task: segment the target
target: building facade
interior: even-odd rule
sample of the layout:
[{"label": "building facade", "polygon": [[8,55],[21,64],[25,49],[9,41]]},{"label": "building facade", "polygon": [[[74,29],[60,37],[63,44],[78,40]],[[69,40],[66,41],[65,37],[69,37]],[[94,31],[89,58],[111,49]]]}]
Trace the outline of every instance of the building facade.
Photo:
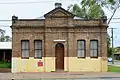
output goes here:
[{"label": "building facade", "polygon": [[107,34],[107,28],[106,19],[103,18],[99,19],[89,20],[83,19],[76,17],[72,14],[59,6],[54,9],[46,14],[45,14],[43,19],[18,19],[18,17],[14,16],[12,18],[12,27],[11,25],[13,38],[12,41],[12,71],[13,73],[18,72],[51,72],[58,71],[77,72],[85,71],[90,72],[103,72],[107,71],[107,38],[106,40]]}]

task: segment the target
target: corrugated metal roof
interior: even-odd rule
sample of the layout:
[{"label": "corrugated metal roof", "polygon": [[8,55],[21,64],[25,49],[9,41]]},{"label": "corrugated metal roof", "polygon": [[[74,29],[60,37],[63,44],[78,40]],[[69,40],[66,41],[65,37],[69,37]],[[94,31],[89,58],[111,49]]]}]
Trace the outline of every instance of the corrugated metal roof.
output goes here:
[{"label": "corrugated metal roof", "polygon": [[74,19],[84,20],[84,18],[82,18],[75,16]]},{"label": "corrugated metal roof", "polygon": [[0,42],[0,49],[12,49],[12,42]]},{"label": "corrugated metal roof", "polygon": [[45,17],[43,16],[39,16],[41,17],[37,17],[36,19],[45,19]]}]

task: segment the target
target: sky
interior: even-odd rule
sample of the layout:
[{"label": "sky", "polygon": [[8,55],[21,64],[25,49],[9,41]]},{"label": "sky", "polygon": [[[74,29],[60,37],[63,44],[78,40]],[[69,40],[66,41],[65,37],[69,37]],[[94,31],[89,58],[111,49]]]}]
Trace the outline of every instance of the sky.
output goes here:
[{"label": "sky", "polygon": [[[62,7],[65,9],[67,9],[68,6],[72,4],[78,3],[78,5],[81,0],[0,0],[0,28],[5,30],[6,31],[6,35],[12,36],[11,28],[10,28],[12,16],[14,15],[18,16],[19,19],[34,19],[38,17],[42,16],[46,13],[50,11],[55,8],[54,4],[56,3],[54,2],[60,2],[62,3]],[[115,28],[117,29],[114,29],[114,47],[120,46],[120,26],[119,28],[120,24],[120,19],[113,19],[109,25],[109,28],[112,28],[110,27]],[[118,9],[115,14],[114,17],[115,18],[120,18],[120,9]],[[110,18],[111,14],[112,16],[111,12],[106,9],[104,10],[107,17]],[[108,29],[108,32],[111,37],[111,34],[110,29]],[[9,21],[4,21],[4,20],[8,20]],[[119,23],[116,23],[117,22]]]}]

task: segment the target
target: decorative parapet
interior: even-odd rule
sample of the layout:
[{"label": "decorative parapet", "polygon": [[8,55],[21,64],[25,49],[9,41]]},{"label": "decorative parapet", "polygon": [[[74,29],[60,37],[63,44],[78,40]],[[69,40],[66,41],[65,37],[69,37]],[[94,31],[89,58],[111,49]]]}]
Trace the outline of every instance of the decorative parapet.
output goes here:
[{"label": "decorative parapet", "polygon": [[100,19],[96,19],[90,20],[81,19],[83,20],[73,20],[68,23],[70,26],[71,27],[76,27],[89,26],[87,27],[96,26],[107,26],[107,24],[106,23],[102,23],[104,22]]},{"label": "decorative parapet", "polygon": [[31,19],[25,20],[26,19],[21,20],[23,19],[19,20],[21,19],[17,20],[16,19],[15,23],[12,24],[13,28],[14,26],[17,27],[43,27],[44,25],[44,20],[35,19]]},{"label": "decorative parapet", "polygon": [[76,19],[62,18],[47,19],[18,19],[18,17],[14,16],[12,18],[12,26],[10,27],[18,27],[16,28],[20,27],[18,28],[23,27],[45,27],[43,26],[48,27],[84,27],[82,26],[86,27],[85,26],[91,27],[98,26],[104,26],[108,27],[107,23],[106,22],[106,18],[96,19]]}]

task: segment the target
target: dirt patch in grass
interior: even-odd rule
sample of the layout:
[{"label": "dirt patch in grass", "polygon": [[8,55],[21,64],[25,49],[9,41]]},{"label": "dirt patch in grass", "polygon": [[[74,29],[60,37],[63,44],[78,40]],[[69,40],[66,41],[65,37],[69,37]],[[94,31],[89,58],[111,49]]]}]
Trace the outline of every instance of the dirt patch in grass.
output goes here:
[{"label": "dirt patch in grass", "polygon": [[0,73],[6,73],[11,72],[11,69],[9,68],[0,68]]}]

